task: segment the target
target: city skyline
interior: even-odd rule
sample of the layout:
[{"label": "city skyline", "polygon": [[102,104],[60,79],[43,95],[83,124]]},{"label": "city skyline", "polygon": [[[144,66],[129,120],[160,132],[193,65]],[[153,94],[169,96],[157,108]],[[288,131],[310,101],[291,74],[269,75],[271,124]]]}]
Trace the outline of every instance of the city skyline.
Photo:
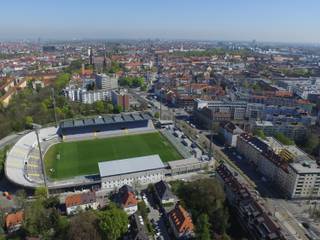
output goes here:
[{"label": "city skyline", "polygon": [[27,2],[17,0],[1,3],[4,10],[0,17],[1,39],[34,39],[38,38],[49,39],[95,39],[99,38],[116,39],[144,39],[148,38],[204,40],[250,41],[254,39],[258,41],[271,42],[316,43],[320,43],[320,33],[315,31],[320,20],[317,14],[320,3],[314,0],[310,0],[307,5],[302,0],[292,1],[287,0],[279,2],[272,0],[258,3],[252,0],[239,1],[229,0],[224,2],[203,0],[199,1],[188,0],[184,1],[155,1],[151,3],[144,0],[136,2],[124,0],[115,2],[106,2],[98,0],[91,1],[89,5],[88,1],[39,1],[35,0]]}]

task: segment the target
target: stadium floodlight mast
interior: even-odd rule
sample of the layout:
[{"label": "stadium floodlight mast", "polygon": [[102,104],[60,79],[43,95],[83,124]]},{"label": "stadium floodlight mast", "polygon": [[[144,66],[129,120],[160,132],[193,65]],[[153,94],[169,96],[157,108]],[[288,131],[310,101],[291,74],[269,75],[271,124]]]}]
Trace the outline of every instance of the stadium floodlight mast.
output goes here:
[{"label": "stadium floodlight mast", "polygon": [[51,88],[52,94],[52,98],[54,111],[54,115],[56,127],[58,127],[58,119],[56,109],[55,93],[55,92],[54,88]]},{"label": "stadium floodlight mast", "polygon": [[166,90],[163,88],[161,88],[160,91],[160,110],[159,119],[161,122],[162,110],[162,91]]},{"label": "stadium floodlight mast", "polygon": [[40,158],[42,171],[44,179],[44,185],[46,189],[47,195],[48,198],[47,183],[47,178],[44,166],[43,155],[42,156],[42,151],[40,143],[39,134],[41,126],[41,125],[33,123],[32,124],[33,128],[35,131],[35,135],[36,133],[37,140],[39,151]]}]

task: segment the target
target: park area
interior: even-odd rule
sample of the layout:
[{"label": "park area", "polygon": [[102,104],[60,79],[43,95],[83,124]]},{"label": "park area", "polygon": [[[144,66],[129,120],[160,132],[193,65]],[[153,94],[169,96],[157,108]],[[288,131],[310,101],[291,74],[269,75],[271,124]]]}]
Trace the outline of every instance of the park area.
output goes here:
[{"label": "park area", "polygon": [[148,133],[136,135],[131,135],[100,139],[87,140],[71,142],[64,142],[53,145],[49,148],[44,157],[47,174],[51,179],[56,180],[74,177],[74,176],[98,174],[98,162],[117,160],[136,157],[158,154],[163,162],[172,161],[182,159],[182,157],[174,147],[164,136],[157,132],[155,133]]}]

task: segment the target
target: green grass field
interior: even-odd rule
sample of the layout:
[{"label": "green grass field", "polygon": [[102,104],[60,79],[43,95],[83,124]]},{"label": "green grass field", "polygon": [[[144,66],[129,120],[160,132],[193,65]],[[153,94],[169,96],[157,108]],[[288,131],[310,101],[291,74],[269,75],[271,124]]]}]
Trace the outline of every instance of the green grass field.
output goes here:
[{"label": "green grass field", "polygon": [[[155,154],[159,154],[160,158],[165,162],[181,159],[182,157],[166,138],[159,133],[146,133],[146,134],[122,136],[112,138],[88,140],[72,142],[65,142],[54,145],[46,152],[44,158],[47,174],[53,179],[63,179],[81,175],[97,174],[99,172],[98,167],[98,162],[123,159],[127,158],[143,156]],[[51,173],[50,169],[54,169]]]}]

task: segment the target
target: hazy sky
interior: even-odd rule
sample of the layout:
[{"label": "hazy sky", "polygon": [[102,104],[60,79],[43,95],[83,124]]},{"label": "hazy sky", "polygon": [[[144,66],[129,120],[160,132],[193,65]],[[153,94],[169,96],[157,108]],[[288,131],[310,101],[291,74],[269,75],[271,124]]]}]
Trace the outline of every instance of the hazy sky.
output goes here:
[{"label": "hazy sky", "polygon": [[3,0],[0,4],[0,38],[130,38],[171,38],[227,40],[247,40],[297,42],[309,42],[320,43],[320,0]]}]

